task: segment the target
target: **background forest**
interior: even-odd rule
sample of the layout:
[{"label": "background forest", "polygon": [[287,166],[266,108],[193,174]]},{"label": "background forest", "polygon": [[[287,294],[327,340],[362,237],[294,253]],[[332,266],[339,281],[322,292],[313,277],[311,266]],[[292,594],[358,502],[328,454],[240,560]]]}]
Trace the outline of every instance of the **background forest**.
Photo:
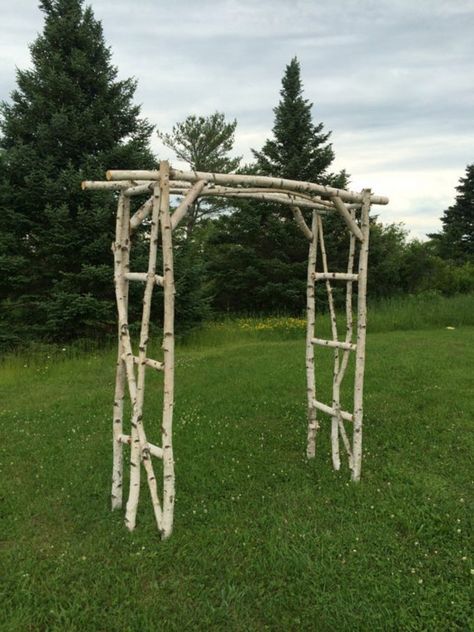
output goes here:
[{"label": "background forest", "polygon": [[[155,130],[153,124],[140,116],[140,107],[134,103],[135,80],[119,80],[99,23],[80,0],[43,0],[44,30],[31,46],[32,69],[17,71],[17,88],[2,105],[0,119],[0,207],[3,219],[0,237],[0,347],[11,348],[31,340],[64,341],[76,338],[105,339],[116,332],[110,245],[112,241],[116,201],[110,193],[80,191],[82,179],[102,179],[106,169],[151,169],[158,160],[149,147],[154,132],[188,167],[209,171],[242,171],[351,187],[351,174],[331,172],[334,154],[329,131],[313,119],[313,104],[305,98],[299,62],[293,57],[284,71],[279,101],[274,110],[274,124],[271,135],[261,148],[253,150],[254,162],[244,165],[232,151],[237,121],[227,121],[224,113],[216,112],[203,117],[191,114],[169,131]],[[265,202],[196,203],[185,225],[176,235],[177,297],[177,322],[183,331],[217,314],[302,314],[304,307],[307,248],[287,210]],[[402,295],[424,293],[450,295],[474,290],[474,163],[460,177],[456,198],[448,209],[441,209],[442,232],[429,235],[427,241],[410,240],[402,224],[384,224],[373,215],[370,256],[369,297],[371,301]],[[331,269],[343,269],[347,246],[338,216],[327,216],[326,229]],[[137,238],[135,269],[144,269],[139,260],[145,255],[144,227]]]}]

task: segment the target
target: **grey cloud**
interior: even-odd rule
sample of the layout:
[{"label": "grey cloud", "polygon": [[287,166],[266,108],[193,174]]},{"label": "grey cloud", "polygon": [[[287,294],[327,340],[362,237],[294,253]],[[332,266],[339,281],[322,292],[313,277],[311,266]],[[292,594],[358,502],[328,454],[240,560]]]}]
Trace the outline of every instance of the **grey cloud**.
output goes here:
[{"label": "grey cloud", "polygon": [[[103,21],[105,39],[111,46],[121,76],[135,75],[139,82],[137,100],[143,104],[143,114],[165,131],[189,113],[205,114],[218,109],[238,119],[237,150],[250,159],[249,143],[255,148],[269,135],[273,122],[272,108],[278,103],[282,71],[292,56],[299,56],[306,97],[315,104],[314,117],[332,131],[338,167],[347,166],[357,181],[357,173],[381,186],[391,187],[392,203],[383,213],[383,219],[397,218],[403,212],[411,229],[418,234],[424,229],[420,222],[424,216],[429,231],[453,196],[453,172],[462,175],[466,163],[472,161],[474,93],[472,72],[474,19],[474,3],[462,0],[340,0],[336,2],[308,0],[259,0],[204,0],[200,2],[159,3],[155,0],[142,0],[132,5],[124,0],[97,0],[92,3],[96,17]],[[5,98],[14,86],[14,65],[28,63],[27,45],[42,28],[40,12],[27,0],[18,0],[2,12],[0,89]],[[424,173],[421,190],[406,182],[411,172]],[[450,173],[449,178],[440,178],[440,172]],[[155,138],[154,148],[161,149]]]}]

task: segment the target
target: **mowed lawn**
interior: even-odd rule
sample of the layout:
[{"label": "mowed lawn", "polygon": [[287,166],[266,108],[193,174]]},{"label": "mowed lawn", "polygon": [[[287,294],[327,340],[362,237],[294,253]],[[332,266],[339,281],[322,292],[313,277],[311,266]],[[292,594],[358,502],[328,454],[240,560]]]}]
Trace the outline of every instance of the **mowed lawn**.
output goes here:
[{"label": "mowed lawn", "polygon": [[[123,513],[109,511],[111,456],[111,409],[114,379],[114,351],[101,351],[73,358],[66,352],[34,359],[23,357],[9,360],[0,367],[1,403],[1,594],[0,631],[137,631],[186,630],[443,631],[471,629],[469,590],[474,568],[469,549],[473,443],[474,327],[369,333],[367,353],[363,471],[361,484],[350,484],[347,463],[338,474],[332,470],[329,447],[329,420],[323,416],[315,461],[305,459],[306,431],[304,337],[229,336],[229,341],[190,343],[177,349],[175,439],[177,494],[174,534],[169,541],[160,542],[155,529],[147,486],[143,486],[136,531],[130,534],[123,525]],[[161,376],[150,374],[147,383],[149,397],[144,420],[150,441],[158,443]],[[329,402],[331,351],[318,348],[319,398]]]}]

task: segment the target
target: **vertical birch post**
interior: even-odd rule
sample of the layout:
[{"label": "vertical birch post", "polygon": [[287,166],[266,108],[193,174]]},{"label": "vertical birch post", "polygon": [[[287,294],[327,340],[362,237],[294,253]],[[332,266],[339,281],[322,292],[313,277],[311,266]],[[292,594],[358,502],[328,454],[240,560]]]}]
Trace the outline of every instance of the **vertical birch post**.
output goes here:
[{"label": "vertical birch post", "polygon": [[[118,351],[113,411],[113,457],[111,502],[112,510],[122,507],[123,497],[123,445],[120,440],[123,430],[123,412],[126,377],[126,368],[122,357],[124,352],[120,334],[120,322],[118,328]],[[125,277],[129,264],[130,249],[129,232],[130,201],[122,192],[119,198],[116,223],[116,235],[113,250],[116,254],[114,270],[114,279],[117,295],[121,294],[121,299],[127,310],[128,303],[128,282]]]},{"label": "vertical birch post", "polygon": [[353,461],[352,480],[356,482],[360,480],[362,459],[362,431],[363,409],[363,394],[365,359],[366,327],[366,317],[367,311],[366,302],[370,224],[369,219],[371,196],[370,188],[362,191],[363,197],[361,212],[361,228],[363,236],[363,240],[360,247],[358,277],[358,306],[357,341],[355,370],[354,397],[353,450]]},{"label": "vertical birch post", "polygon": [[[335,346],[334,351],[333,384],[333,408],[336,414],[332,417],[331,432],[332,459],[334,470],[340,470],[339,433],[340,401],[334,398],[335,391],[334,386],[339,370],[339,350]],[[325,281],[328,300],[328,304],[330,317],[332,337],[333,341],[337,343],[338,339],[337,330],[337,323],[332,288],[329,278]],[[324,239],[322,219],[318,215],[319,235],[323,271],[326,275],[329,273]]]},{"label": "vertical birch post", "polygon": [[[131,477],[135,475],[135,469],[140,468],[140,458],[147,473],[147,480],[158,530],[162,531],[162,511],[157,489],[157,484],[153,466],[150,456],[150,447],[147,441],[142,419],[143,415],[144,386],[145,382],[145,371],[147,364],[146,352],[147,348],[152,293],[156,280],[156,266],[159,229],[159,218],[160,206],[159,187],[157,183],[154,190],[152,219],[151,223],[148,268],[143,303],[143,309],[140,336],[138,363],[138,379],[135,378],[134,359],[128,328],[123,333],[123,339],[128,382],[133,413],[132,418],[132,457],[138,452],[137,462],[131,461]],[[138,491],[131,486],[125,521],[130,530],[134,530],[138,501]]]},{"label": "vertical birch post", "polygon": [[312,338],[314,337],[315,319],[315,281],[314,276],[316,269],[318,234],[318,224],[316,211],[312,212],[312,238],[309,245],[307,273],[307,320],[306,343],[306,362],[307,396],[308,407],[307,418],[308,422],[307,439],[307,458],[315,458],[316,436],[318,428],[317,411],[313,404],[316,397],[315,372],[314,361],[314,347],[312,343]]},{"label": "vertical birch post", "polygon": [[172,533],[175,495],[175,486],[174,463],[172,441],[172,431],[174,396],[174,311],[175,293],[173,259],[172,228],[171,219],[169,211],[169,163],[165,161],[160,161],[160,216],[163,254],[164,304],[163,342],[164,360],[164,386],[162,432],[163,466],[163,512],[162,535],[164,539],[168,538]]},{"label": "vertical birch post", "polygon": [[[345,343],[352,343],[353,325],[352,303],[353,287],[353,282],[349,279],[346,284],[346,298],[345,302],[346,314],[346,332]],[[333,400],[340,403],[340,388],[348,365],[350,350],[344,350],[338,373],[333,385]],[[338,424],[341,436],[348,455],[349,464],[349,468],[353,470],[353,460],[351,447],[344,425],[341,415],[339,414]],[[353,231],[349,231],[349,249],[347,269],[347,274],[351,275],[353,271],[355,251],[355,244],[356,238]],[[352,208],[351,213],[351,217],[355,224],[355,212]]]}]

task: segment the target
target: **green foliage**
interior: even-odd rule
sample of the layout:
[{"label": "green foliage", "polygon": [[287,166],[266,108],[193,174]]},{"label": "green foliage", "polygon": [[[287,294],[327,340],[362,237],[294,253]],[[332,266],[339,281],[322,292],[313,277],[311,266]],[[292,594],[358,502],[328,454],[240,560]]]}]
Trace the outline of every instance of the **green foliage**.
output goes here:
[{"label": "green foliage", "polygon": [[437,245],[439,254],[443,259],[447,259],[457,263],[474,262],[474,164],[466,166],[466,173],[464,177],[460,178],[460,182],[456,189],[458,193],[455,203],[444,212],[442,218],[443,228],[441,233],[429,235]]},{"label": "green foliage", "polygon": [[154,161],[148,145],[152,126],[139,117],[140,108],[131,102],[137,85],[133,79],[117,80],[117,70],[111,63],[111,52],[104,42],[101,25],[94,17],[90,7],[83,8],[82,0],[45,0],[41,5],[45,18],[44,29],[31,47],[33,68],[17,71],[17,89],[11,94],[11,102],[2,104],[0,124],[2,133],[0,141],[2,174],[0,186],[0,205],[4,220],[0,248],[0,265],[2,289],[1,318],[2,328],[23,338],[31,335],[59,339],[88,335],[106,336],[115,322],[110,247],[113,238],[115,202],[109,194],[82,192],[79,183],[84,179],[102,179],[106,168],[152,168]]},{"label": "green foliage", "polygon": [[[250,201],[232,202],[236,210],[229,216],[223,216],[216,220],[206,250],[214,295],[214,305],[217,309],[245,312],[275,312],[300,313],[304,307],[308,245],[295,224],[291,211],[280,205]],[[254,151],[256,162],[249,171],[261,174],[345,186],[348,179],[344,171],[336,176],[327,171],[334,158],[332,147],[327,142],[331,132],[323,133],[323,123],[312,123],[312,104],[304,98],[299,62],[294,58],[286,68],[282,81],[281,101],[274,110],[275,116],[272,139],[266,141],[261,151]],[[339,218],[335,215],[327,220],[329,251],[339,254],[347,232]],[[306,213],[307,221],[311,222],[310,213]]]},{"label": "green foliage", "polygon": [[[176,327],[178,334],[189,331],[202,323],[210,317],[211,311],[211,299],[209,283],[207,279],[207,267],[201,251],[201,237],[194,235],[194,239],[185,239],[182,234],[176,233],[174,242],[176,290],[176,301],[175,305],[176,315]],[[197,229],[195,233],[201,230]]]},{"label": "green foliage", "polygon": [[234,145],[237,121],[226,122],[224,113],[216,112],[208,117],[190,115],[185,120],[174,125],[171,134],[158,131],[158,135],[164,144],[172,149],[180,160],[185,161],[194,171],[229,172],[236,170],[239,165],[241,159],[228,157]]},{"label": "green foliage", "polygon": [[[234,172],[238,167],[242,158],[238,157],[233,158],[229,155],[233,148],[237,121],[226,122],[224,113],[216,112],[208,117],[190,115],[185,120],[174,125],[171,134],[158,132],[159,137],[165,145],[172,149],[178,158],[187,163],[192,170],[220,173]],[[190,208],[185,219],[187,239],[190,239],[196,225],[206,218],[221,211],[226,206],[220,200],[198,200]]]},{"label": "green foliage", "polygon": [[[268,139],[260,151],[253,150],[260,173],[273,176],[327,184],[335,179],[327,171],[335,157],[331,144],[327,142],[332,132],[323,132],[323,123],[313,124],[312,113],[313,104],[303,97],[303,88],[300,76],[300,64],[295,56],[287,66],[282,80],[281,99],[274,111],[275,116],[272,139]],[[343,186],[347,176],[343,173],[338,175],[342,183],[338,186]]]},{"label": "green foliage", "polygon": [[242,202],[234,213],[223,216],[215,221],[206,246],[206,255],[209,261],[209,274],[212,281],[215,308],[221,311],[250,312],[278,311],[299,312],[305,296],[305,276],[307,247],[288,211],[280,207],[276,212],[273,205],[257,204],[250,202]]},{"label": "green foliage", "polygon": [[384,298],[398,294],[403,291],[402,280],[402,271],[407,245],[407,231],[399,224],[391,224],[385,225],[375,220],[371,223],[369,249],[368,297],[373,298]]}]

